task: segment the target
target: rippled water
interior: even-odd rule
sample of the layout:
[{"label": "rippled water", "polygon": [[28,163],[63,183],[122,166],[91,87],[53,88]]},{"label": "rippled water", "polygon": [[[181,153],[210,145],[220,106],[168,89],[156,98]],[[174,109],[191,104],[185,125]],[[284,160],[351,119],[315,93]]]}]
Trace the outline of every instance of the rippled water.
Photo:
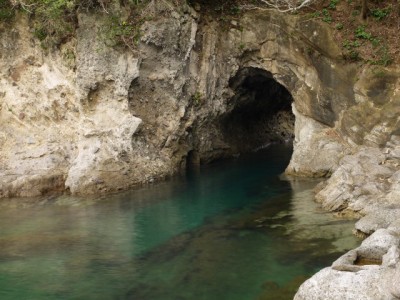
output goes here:
[{"label": "rippled water", "polygon": [[22,200],[2,201],[0,213],[0,299],[146,299],[150,300],[189,299],[219,300],[274,299],[291,299],[302,281],[331,262],[343,252],[359,244],[351,234],[353,222],[334,218],[331,214],[321,211],[312,200],[312,189],[317,182],[281,180],[279,176],[283,171],[291,155],[291,148],[280,145],[234,160],[217,163],[172,180],[149,187],[106,197],[87,199],[64,197],[32,201]]}]

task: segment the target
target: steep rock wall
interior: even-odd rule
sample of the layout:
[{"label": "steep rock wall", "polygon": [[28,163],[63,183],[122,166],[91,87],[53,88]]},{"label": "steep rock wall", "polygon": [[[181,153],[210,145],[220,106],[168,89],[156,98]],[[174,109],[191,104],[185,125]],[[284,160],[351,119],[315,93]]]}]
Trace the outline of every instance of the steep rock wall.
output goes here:
[{"label": "steep rock wall", "polygon": [[[244,70],[261,70],[266,79],[287,90],[293,100],[293,111],[296,116],[294,154],[286,173],[304,176],[328,176],[337,168],[340,158],[355,151],[358,145],[383,146],[396,130],[396,101],[391,101],[395,95],[397,75],[395,71],[377,75],[370,69],[359,70],[358,66],[342,62],[340,50],[332,41],[329,29],[312,20],[270,12],[249,11],[239,20],[226,25],[200,15],[187,5],[178,9],[161,0],[147,7],[146,14],[158,16],[143,24],[141,42],[136,52],[108,48],[100,34],[102,19],[100,15],[80,14],[76,38],[61,46],[60,51],[48,53],[39,46],[29,29],[29,22],[22,16],[18,17],[12,30],[1,29],[2,98],[1,123],[2,181],[0,191],[2,197],[41,195],[56,190],[69,190],[73,193],[93,193],[121,189],[167,176],[183,169],[188,152],[195,150],[201,161],[205,162],[241,151],[240,141],[235,144],[228,138],[229,116],[234,112],[239,116],[243,97],[236,97],[238,76],[246,80]],[[273,95],[261,101],[277,102]]]},{"label": "steep rock wall", "polygon": [[[320,74],[328,74],[334,66],[321,54],[328,53],[330,58],[339,55],[338,49],[328,41],[327,32],[321,29],[316,34],[314,22],[310,22],[299,40],[296,25],[301,19],[284,18],[276,13],[251,12],[243,16],[240,24],[233,23],[227,28],[211,20],[203,19],[190,7],[176,8],[163,2],[153,2],[146,13],[159,16],[144,23],[140,45],[136,53],[108,48],[99,33],[103,22],[99,15],[80,14],[76,37],[63,45],[59,51],[49,53],[41,48],[31,34],[29,22],[23,15],[18,17],[11,32],[5,27],[1,29],[2,102],[1,119],[1,197],[37,196],[56,191],[68,190],[74,194],[94,193],[123,189],[136,184],[152,181],[174,173],[184,166],[187,152],[195,150],[203,162],[238,152],[238,147],[228,142],[221,127],[221,119],[235,109],[237,102],[232,101],[235,91],[230,82],[240,70],[247,68],[265,70],[269,78],[287,89],[293,97],[297,113],[313,119],[324,128],[332,126],[342,108],[350,104],[338,100],[343,94],[326,99],[332,81],[343,81],[343,75],[326,75],[324,80],[320,80]],[[303,170],[298,159],[292,168],[294,173],[320,173],[319,166],[311,170]],[[322,61],[327,69],[316,69]],[[349,93],[346,86],[342,93]]]},{"label": "steep rock wall", "polygon": [[[69,189],[74,193],[80,191],[91,192],[101,190],[102,186],[94,189],[94,185],[112,185],[129,186],[121,175],[130,167],[121,157],[124,153],[132,152],[130,139],[142,120],[129,113],[127,97],[130,81],[138,75],[138,59],[129,53],[121,54],[109,49],[99,58],[96,39],[90,35],[94,28],[86,28],[83,22],[76,39],[64,46],[65,52],[61,51],[46,55],[43,50],[33,38],[26,18],[21,16],[12,31],[2,27],[1,64],[1,110],[0,125],[2,129],[1,150],[1,197],[36,196],[57,190]],[[77,61],[69,61],[65,54],[71,48]],[[107,183],[102,182],[102,173],[107,173]]]}]

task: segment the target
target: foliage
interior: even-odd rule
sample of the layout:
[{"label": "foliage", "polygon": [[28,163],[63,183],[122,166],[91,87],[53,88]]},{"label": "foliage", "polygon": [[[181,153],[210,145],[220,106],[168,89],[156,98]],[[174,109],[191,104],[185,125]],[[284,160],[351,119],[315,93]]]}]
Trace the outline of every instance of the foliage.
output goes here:
[{"label": "foliage", "polygon": [[38,37],[44,47],[49,47],[60,44],[72,34],[74,30],[74,24],[73,22],[76,4],[74,0],[36,0],[29,3],[30,7],[34,8],[35,21],[34,22],[34,28],[35,36]]},{"label": "foliage", "polygon": [[123,20],[120,16],[115,14],[109,17],[106,24],[102,29],[101,34],[104,41],[107,45],[112,47],[119,46],[125,46],[133,50],[138,43],[140,38],[140,27],[138,23],[129,22],[129,20]]},{"label": "foliage", "polygon": [[235,5],[234,5],[230,7],[231,14],[234,15],[238,15],[240,13],[241,9],[239,6]]},{"label": "foliage", "polygon": [[320,16],[320,12],[319,11],[315,11],[315,12],[309,14],[310,17],[314,18],[318,18]]},{"label": "foliage", "polygon": [[361,58],[359,51],[355,49],[358,48],[365,44],[366,42],[370,42],[373,48],[377,48],[373,55],[373,58],[366,61],[373,65],[387,66],[392,63],[393,60],[389,52],[387,44],[383,44],[379,38],[373,36],[365,30],[365,24],[356,28],[355,32],[355,36],[358,40],[349,41],[351,40],[345,40],[342,45],[343,49],[345,49],[344,58],[352,60],[360,60]]},{"label": "foliage", "polygon": [[[400,0],[395,0],[390,4],[381,0],[369,1],[370,19],[369,23],[357,21],[356,15],[360,15],[360,1],[348,0],[344,1],[336,0],[317,1],[313,0],[185,0],[192,6],[198,6],[202,13],[216,17],[222,24],[239,29],[240,25],[239,17],[243,10],[266,6],[281,11],[293,13],[298,13],[299,9],[310,6],[307,12],[309,16],[330,24],[338,31],[334,34],[343,48],[345,57],[354,60],[362,59],[374,64],[385,65],[390,64],[393,59],[398,39],[392,38],[384,47],[381,42],[397,35],[393,34],[395,25],[399,27],[395,8],[398,7],[400,17]],[[140,27],[149,17],[144,14],[142,9],[150,0],[0,0],[0,22],[7,22],[11,20],[17,10],[27,13],[30,17],[33,33],[45,48],[58,47],[73,36],[77,27],[77,14],[81,11],[100,13],[105,21],[100,33],[105,43],[110,46],[122,46],[134,50],[139,42],[141,36]],[[392,26],[391,35],[383,35],[383,26]],[[174,0],[172,5],[179,5],[180,1]],[[239,44],[239,50],[244,50],[244,44]],[[161,0],[152,0],[155,3]],[[194,97],[195,100],[203,97]]]},{"label": "foliage", "polygon": [[72,37],[77,26],[77,17],[78,11],[93,11],[104,14],[107,20],[106,25],[103,31],[103,35],[107,40],[107,44],[114,46],[119,45],[124,45],[132,48],[137,42],[140,35],[139,26],[142,22],[141,18],[129,19],[130,16],[122,18],[120,10],[121,5],[132,13],[137,8],[146,2],[146,0],[47,0],[0,0],[0,21],[6,21],[13,17],[14,11],[19,10],[25,12],[31,16],[34,34],[40,41],[44,48],[56,47]]},{"label": "foliage", "polygon": [[198,91],[196,91],[191,97],[192,103],[195,104],[193,105],[197,107],[199,106],[204,102],[204,98],[202,94]]},{"label": "foliage", "polygon": [[371,14],[375,19],[379,21],[383,19],[389,15],[391,10],[390,6],[382,9],[375,9],[371,10]]},{"label": "foliage", "polygon": [[[86,1],[72,0],[0,0],[2,4],[12,11],[12,16],[10,13],[8,19],[12,19],[14,12],[18,10],[28,14],[31,17],[34,34],[41,42],[42,46],[45,48],[57,46],[73,34],[76,24],[76,11],[80,5]],[[5,18],[0,17],[0,21],[5,21]],[[1,8],[0,11],[4,11]]]},{"label": "foliage", "polygon": [[391,64],[393,60],[389,53],[388,48],[389,47],[385,44],[384,43],[377,51],[377,59],[370,62],[371,64],[376,65],[387,66]]},{"label": "foliage", "polygon": [[355,31],[355,36],[356,38],[370,40],[372,37],[371,33],[366,32],[365,30],[366,26],[364,25],[360,25],[362,26],[358,26]]},{"label": "foliage", "polygon": [[335,10],[337,5],[339,2],[339,0],[331,0],[328,6],[329,9],[334,10]]},{"label": "foliage", "polygon": [[353,41],[345,40],[342,45],[342,47],[346,50],[344,53],[344,57],[345,59],[349,59],[355,61],[361,60],[360,59],[360,54],[358,50],[355,49],[358,48],[362,45],[356,40],[357,41]]},{"label": "foliage", "polygon": [[[367,1],[367,5],[362,1],[347,0],[343,1],[337,0],[332,0],[316,1],[315,0],[308,2],[311,4],[306,14],[311,18],[318,19],[328,24],[332,24],[332,28],[337,30],[334,37],[342,46],[344,58],[354,61],[363,61],[371,64],[386,66],[395,61],[395,53],[398,53],[400,47],[398,41],[398,34],[400,11],[400,0],[383,1],[379,0]],[[282,11],[284,5],[287,1],[283,0],[281,1],[272,1],[275,3],[281,3],[281,7],[270,6]],[[370,18],[368,22],[357,17],[364,17],[366,7]],[[300,4],[303,2],[293,0],[291,5],[296,4]],[[388,44],[382,44],[386,40]]]},{"label": "foliage", "polygon": [[360,47],[360,43],[357,41],[353,41],[345,40],[343,43],[343,48],[348,49],[346,50],[351,50],[351,49]]},{"label": "foliage", "polygon": [[[331,23],[333,22],[333,18],[331,14],[330,10],[335,10],[339,2],[339,0],[331,0],[328,5],[321,9],[320,11],[316,11],[311,14],[311,17],[316,18],[321,17],[322,21],[327,23]],[[334,27],[339,30],[343,29],[343,25],[342,23],[338,23],[337,26]]]},{"label": "foliage", "polygon": [[11,6],[9,1],[7,0],[0,0],[0,21],[8,21],[12,19],[14,15],[14,11]]},{"label": "foliage", "polygon": [[329,12],[325,7],[323,10],[322,8],[322,20],[327,23],[331,23],[332,22],[332,18]]},{"label": "foliage", "polygon": [[342,30],[344,27],[343,23],[340,22],[335,25],[335,29],[340,30]]},{"label": "foliage", "polygon": [[343,54],[343,58],[347,60],[355,61],[359,61],[361,59],[359,51],[354,49],[350,49],[352,50],[345,51]]},{"label": "foliage", "polygon": [[381,40],[379,38],[373,37],[370,39],[372,45],[375,49],[377,47],[381,44]]}]

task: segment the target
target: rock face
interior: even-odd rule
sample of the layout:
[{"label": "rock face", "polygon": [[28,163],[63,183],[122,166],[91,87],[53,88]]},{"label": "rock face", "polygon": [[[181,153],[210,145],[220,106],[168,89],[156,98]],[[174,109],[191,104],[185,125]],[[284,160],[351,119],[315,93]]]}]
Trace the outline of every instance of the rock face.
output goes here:
[{"label": "rock face", "polygon": [[302,285],[294,298],[295,300],[312,299],[330,300],[331,299],[369,299],[373,300],[378,299],[386,300],[391,299],[398,299],[400,295],[398,289],[400,285],[400,277],[398,277],[400,270],[400,254],[398,246],[400,241],[398,233],[385,229],[380,229],[370,237],[363,241],[362,245],[346,254],[333,263],[332,267],[323,269]]},{"label": "rock face", "polygon": [[[132,184],[122,175],[131,169],[130,159],[132,150],[131,137],[142,121],[130,113],[128,103],[128,91],[131,81],[139,75],[138,60],[129,53],[118,53],[112,50],[99,54],[97,49],[100,45],[93,33],[94,18],[84,17],[78,32],[77,40],[65,45],[61,52],[50,55],[44,55],[43,50],[33,42],[27,21],[22,16],[14,30],[2,30],[1,61],[1,115],[0,119],[1,133],[1,174],[0,197],[36,196],[57,190],[69,189],[73,194],[82,191],[89,193],[104,189],[110,186],[128,186]],[[72,62],[67,60],[65,52],[75,57]]]},{"label": "rock face", "polygon": [[[353,215],[360,218],[355,227],[355,233],[363,237],[369,236],[358,249],[352,250],[340,258],[329,267],[322,270],[302,285],[295,299],[399,299],[400,273],[400,265],[399,261],[400,245],[399,239],[400,233],[400,203],[398,178],[400,167],[400,148],[397,119],[393,114],[397,112],[400,102],[399,86],[398,70],[387,70],[386,80],[376,79],[370,81],[371,70],[364,72],[355,87],[355,95],[357,103],[348,110],[344,111],[336,126],[341,138],[346,141],[349,153],[341,158],[331,177],[317,189],[316,199],[325,209],[344,215]],[[376,80],[387,89],[381,90],[376,86]],[[365,262],[366,266],[359,266]]]},{"label": "rock face", "polygon": [[400,204],[398,192],[399,158],[397,154],[400,148],[394,141],[394,135],[384,149],[363,146],[358,147],[355,154],[345,156],[340,162],[332,177],[325,182],[316,196],[317,199],[325,209],[338,212],[345,215],[350,214],[362,217],[355,225],[356,233],[362,236],[369,236],[360,247],[347,253],[331,265],[333,266],[324,269],[302,285],[295,299],[400,299],[398,287],[400,286]]},{"label": "rock face", "polygon": [[[339,49],[330,42],[329,31],[313,22],[278,14],[253,11],[246,13],[238,23],[234,21],[228,28],[212,20],[202,21],[202,17],[188,6],[175,8],[165,1],[153,2],[146,9],[145,14],[158,16],[143,24],[141,42],[136,52],[108,48],[100,33],[103,20],[99,15],[79,14],[77,36],[61,46],[59,51],[49,52],[42,49],[32,35],[29,22],[24,16],[18,16],[12,30],[1,28],[1,65],[0,158],[0,197],[40,196],[48,193],[68,191],[73,194],[97,193],[123,189],[170,175],[184,168],[190,153],[195,153],[198,160],[202,162],[262,147],[272,141],[291,139],[293,135],[292,101],[296,119],[296,150],[288,172],[298,175],[317,176],[330,174],[347,148],[337,140],[336,131],[332,128],[343,110],[353,105],[353,85],[346,78],[355,71],[353,66],[341,66],[337,59],[340,55]],[[322,151],[316,151],[312,159],[304,160],[315,146]],[[303,22],[304,33],[296,31],[297,22]],[[368,92],[360,87],[360,93]]]},{"label": "rock face", "polygon": [[293,111],[296,118],[295,125],[295,129],[294,152],[290,163],[286,170],[286,174],[310,177],[325,177],[330,175],[338,166],[339,159],[349,152],[347,145],[342,142],[341,138],[336,131],[332,128],[303,115],[298,112],[295,106],[293,106]]}]

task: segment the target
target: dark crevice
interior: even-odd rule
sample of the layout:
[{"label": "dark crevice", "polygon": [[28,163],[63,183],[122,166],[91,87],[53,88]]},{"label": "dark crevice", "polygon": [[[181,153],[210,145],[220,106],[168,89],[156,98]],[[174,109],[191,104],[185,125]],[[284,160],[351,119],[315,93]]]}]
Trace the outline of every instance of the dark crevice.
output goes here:
[{"label": "dark crevice", "polygon": [[257,149],[274,142],[290,142],[294,136],[294,116],[291,110],[292,97],[288,90],[274,79],[271,73],[261,69],[255,68],[245,68],[240,70],[230,81],[230,86],[235,92],[235,96],[230,100],[228,112],[221,118],[221,127],[224,138],[229,145],[237,152],[244,152]]},{"label": "dark crevice", "polygon": [[192,150],[188,152],[186,159],[186,166],[187,170],[197,169],[200,165],[200,158],[199,154],[196,150]]}]

